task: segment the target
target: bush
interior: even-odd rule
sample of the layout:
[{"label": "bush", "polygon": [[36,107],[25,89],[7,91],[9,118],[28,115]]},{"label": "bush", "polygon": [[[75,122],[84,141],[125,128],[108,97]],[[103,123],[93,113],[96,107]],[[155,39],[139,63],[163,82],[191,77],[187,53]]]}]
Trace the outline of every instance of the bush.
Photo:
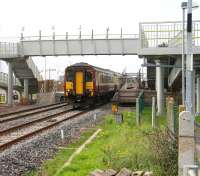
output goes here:
[{"label": "bush", "polygon": [[120,131],[118,138],[118,143],[114,140],[109,143],[103,148],[101,149],[103,153],[103,162],[108,168],[112,168],[116,170],[120,170],[121,168],[125,167],[134,171],[139,170],[148,170],[153,171],[155,176],[178,176],[178,153],[177,138],[175,137],[172,138],[167,130],[163,130],[159,129],[153,130],[148,129],[135,131],[136,132],[132,133],[127,129],[126,131]]},{"label": "bush", "polygon": [[150,145],[153,155],[153,160],[151,161],[153,165],[159,166],[159,170],[158,167],[156,168],[155,169],[154,175],[165,176],[169,176],[167,175],[173,176],[177,176],[178,174],[178,147],[177,136],[172,136],[172,135],[169,130],[163,130],[157,129],[150,133],[148,134]]}]

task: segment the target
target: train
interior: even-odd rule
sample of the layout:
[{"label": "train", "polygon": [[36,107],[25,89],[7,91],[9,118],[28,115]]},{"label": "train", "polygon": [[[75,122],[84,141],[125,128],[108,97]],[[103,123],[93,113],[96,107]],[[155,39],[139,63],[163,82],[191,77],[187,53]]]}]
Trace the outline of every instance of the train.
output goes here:
[{"label": "train", "polygon": [[75,107],[78,105],[90,105],[90,106],[94,105],[98,102],[100,102],[108,100],[113,97],[114,93],[120,89],[121,85],[121,84],[120,80],[122,75],[119,73],[112,71],[108,69],[105,69],[94,66],[87,63],[77,63],[75,64],[70,66],[65,69],[64,84],[64,91],[65,101],[71,104]]}]

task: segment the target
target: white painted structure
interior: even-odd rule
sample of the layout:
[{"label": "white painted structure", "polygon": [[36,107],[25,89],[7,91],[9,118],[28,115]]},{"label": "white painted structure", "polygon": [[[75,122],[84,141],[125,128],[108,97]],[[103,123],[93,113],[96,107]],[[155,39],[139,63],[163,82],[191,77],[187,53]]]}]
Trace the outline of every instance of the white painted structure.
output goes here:
[{"label": "white painted structure", "polygon": [[193,165],[194,163],[195,158],[194,153],[195,155],[194,148],[195,150],[194,132],[194,116],[188,111],[184,111],[179,114],[179,136],[178,141],[179,139],[178,153],[179,151],[178,160],[178,167],[179,165],[178,175],[181,176],[183,175],[183,172],[184,166],[189,165]]},{"label": "white painted structure", "polygon": [[22,40],[20,44],[22,48],[22,52],[24,56],[48,56],[77,55],[137,55],[139,39],[137,38],[131,38],[129,39],[92,39],[70,40],[41,40],[23,41]]},{"label": "white painted structure", "polygon": [[160,60],[156,60],[156,84],[157,100],[157,114],[158,116],[163,115],[164,109],[164,100],[165,102],[164,93],[164,75],[163,68],[159,66],[161,65]]},{"label": "white painted structure", "polygon": [[177,59],[174,65],[175,66],[171,71],[168,77],[168,83],[169,87],[171,87],[178,76],[181,72],[182,69],[181,66],[182,63],[181,58],[177,58]]}]

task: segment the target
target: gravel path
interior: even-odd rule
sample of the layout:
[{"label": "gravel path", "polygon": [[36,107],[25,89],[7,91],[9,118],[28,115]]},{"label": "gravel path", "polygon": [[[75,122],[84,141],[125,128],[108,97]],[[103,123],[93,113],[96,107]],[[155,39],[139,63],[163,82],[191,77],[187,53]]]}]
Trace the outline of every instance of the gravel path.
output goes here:
[{"label": "gravel path", "polygon": [[65,143],[69,142],[73,137],[79,137],[80,129],[84,127],[92,127],[97,123],[102,120],[103,116],[110,113],[110,105],[105,105],[105,106],[95,110],[89,112],[75,119],[72,119],[68,121],[64,122],[60,125],[49,130],[48,130],[41,134],[30,139],[29,140],[12,147],[8,150],[6,150],[0,154],[0,176],[19,176],[26,172],[36,168],[40,167],[42,162],[45,160],[51,159],[53,155],[55,155],[59,147],[63,142],[61,138],[61,128],[64,132],[65,136]]}]

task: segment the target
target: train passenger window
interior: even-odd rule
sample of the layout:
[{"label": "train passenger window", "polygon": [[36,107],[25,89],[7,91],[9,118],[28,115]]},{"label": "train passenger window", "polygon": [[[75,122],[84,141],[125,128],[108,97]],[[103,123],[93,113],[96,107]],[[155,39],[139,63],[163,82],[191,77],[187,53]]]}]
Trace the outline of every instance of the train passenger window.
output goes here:
[{"label": "train passenger window", "polygon": [[73,81],[74,75],[73,71],[72,70],[68,70],[66,74],[66,80],[69,81]]},{"label": "train passenger window", "polygon": [[92,82],[93,77],[92,79],[92,73],[90,72],[86,72],[86,82]]}]

